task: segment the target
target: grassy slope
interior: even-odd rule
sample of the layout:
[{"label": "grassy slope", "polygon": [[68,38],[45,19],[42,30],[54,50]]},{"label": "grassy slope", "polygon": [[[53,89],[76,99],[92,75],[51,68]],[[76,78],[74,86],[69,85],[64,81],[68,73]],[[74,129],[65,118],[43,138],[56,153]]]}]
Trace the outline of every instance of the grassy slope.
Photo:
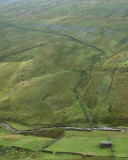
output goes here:
[{"label": "grassy slope", "polygon": [[[31,127],[51,125],[61,125],[85,123],[86,120],[74,92],[74,86],[84,71],[98,53],[94,50],[72,41],[68,38],[37,32],[27,31],[20,29],[9,27],[6,24],[0,23],[0,34],[2,38],[0,40],[0,85],[0,110],[1,108],[0,116],[4,121],[21,123]],[[127,80],[128,76],[127,71],[128,66],[127,65],[127,29],[128,27],[127,18],[128,13],[126,8],[127,4],[126,0],[109,1],[88,1],[84,0],[58,1],[37,0],[30,3],[26,1],[21,1],[9,4],[5,4],[0,7],[1,22],[6,22],[30,28],[52,31],[71,35],[81,40],[95,45],[106,51],[107,55],[98,62],[93,69],[92,76],[84,79],[79,88],[79,91],[84,102],[89,112],[94,124],[101,122],[106,124],[117,125],[127,125],[128,116],[127,107],[128,103],[127,98]]]}]

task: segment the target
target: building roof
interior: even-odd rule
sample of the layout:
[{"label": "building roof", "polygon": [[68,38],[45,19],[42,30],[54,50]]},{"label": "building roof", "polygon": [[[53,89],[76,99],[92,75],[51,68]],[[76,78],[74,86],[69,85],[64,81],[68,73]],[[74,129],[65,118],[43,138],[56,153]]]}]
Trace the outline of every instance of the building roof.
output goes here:
[{"label": "building roof", "polygon": [[112,144],[112,141],[102,141],[99,143],[104,144]]}]

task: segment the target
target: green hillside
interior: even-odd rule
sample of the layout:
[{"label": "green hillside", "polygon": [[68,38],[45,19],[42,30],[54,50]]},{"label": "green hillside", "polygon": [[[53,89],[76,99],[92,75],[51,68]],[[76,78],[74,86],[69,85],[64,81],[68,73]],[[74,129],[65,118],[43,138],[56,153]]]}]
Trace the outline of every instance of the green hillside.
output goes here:
[{"label": "green hillside", "polygon": [[[90,44],[98,48],[103,50],[106,54],[96,61],[96,62],[79,84],[78,88],[79,94],[93,126],[101,125],[116,126],[128,126],[128,70],[128,1],[126,0],[97,0],[41,0],[24,0],[10,3],[5,3],[0,5],[0,91],[0,121],[7,122],[16,126],[23,125],[32,128],[44,126],[89,126],[88,121],[80,105],[75,92],[75,86],[80,78],[100,53],[97,49],[88,46],[73,40],[69,35],[82,42]],[[59,33],[58,35],[52,33]]]}]

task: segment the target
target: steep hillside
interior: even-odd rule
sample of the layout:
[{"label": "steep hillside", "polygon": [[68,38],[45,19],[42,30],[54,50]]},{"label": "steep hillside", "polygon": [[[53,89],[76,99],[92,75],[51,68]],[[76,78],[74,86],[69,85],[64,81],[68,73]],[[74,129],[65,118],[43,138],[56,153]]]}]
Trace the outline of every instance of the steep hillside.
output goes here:
[{"label": "steep hillside", "polygon": [[[82,43],[90,44],[103,50],[106,54],[96,61],[82,80],[78,87],[79,94],[89,117],[93,125],[98,125],[127,126],[128,116],[128,68],[128,0],[116,0],[116,4],[114,0],[62,0],[36,0],[23,0],[13,3],[0,5],[0,85],[0,115],[1,121],[12,123],[22,124],[30,127],[51,126],[68,126],[82,126],[80,125],[89,126],[88,121],[80,105],[75,92],[75,85],[83,74],[93,62],[101,53],[96,49]],[[82,42],[80,43],[69,36],[71,36]]]}]

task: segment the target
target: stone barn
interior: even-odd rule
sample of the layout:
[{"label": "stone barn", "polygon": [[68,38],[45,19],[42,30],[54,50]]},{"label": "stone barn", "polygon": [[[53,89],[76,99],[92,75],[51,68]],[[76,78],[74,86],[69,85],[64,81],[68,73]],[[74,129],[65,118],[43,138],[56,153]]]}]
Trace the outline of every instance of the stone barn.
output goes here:
[{"label": "stone barn", "polygon": [[100,144],[100,148],[112,148],[112,141],[101,141]]}]

